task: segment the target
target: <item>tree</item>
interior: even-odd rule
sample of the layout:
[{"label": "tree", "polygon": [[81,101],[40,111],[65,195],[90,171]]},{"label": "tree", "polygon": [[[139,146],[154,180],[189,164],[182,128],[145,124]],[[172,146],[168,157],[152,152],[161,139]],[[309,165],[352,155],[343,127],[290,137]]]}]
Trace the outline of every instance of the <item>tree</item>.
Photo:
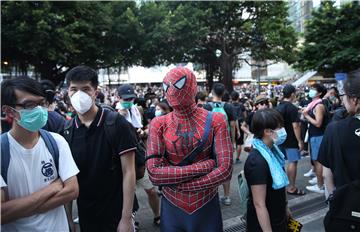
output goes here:
[{"label": "tree", "polygon": [[3,59],[9,60],[11,64],[22,67],[24,73],[29,65],[33,65],[42,78],[49,79],[57,83],[64,78],[65,70],[80,64],[86,64],[96,69],[119,65],[128,65],[133,62],[132,50],[137,47],[131,42],[136,41],[137,35],[136,18],[134,14],[136,7],[135,3],[130,2],[16,2],[2,2],[2,51]]},{"label": "tree", "polygon": [[[283,60],[287,61],[291,63],[293,60],[294,49],[296,45],[296,36],[294,31],[287,19],[287,12],[286,3],[282,2],[260,2],[238,1],[236,2],[189,2],[151,3],[145,2],[144,7],[157,7],[162,10],[157,15],[162,15],[162,18],[146,20],[153,26],[148,41],[160,55],[158,55],[159,59],[154,59],[153,62],[176,62],[190,61],[204,64],[210,74],[214,73],[219,65],[222,76],[222,81],[230,92],[232,88],[233,69],[239,64],[239,55],[247,53],[254,58],[269,59],[276,61]],[[255,44],[254,42],[256,35],[261,35],[261,43]],[[221,50],[221,55],[218,59],[215,55],[216,50]],[[154,42],[157,35],[161,42]]]},{"label": "tree", "polygon": [[360,6],[358,2],[354,2],[343,5],[339,8],[335,7],[333,2],[327,1],[323,1],[318,9],[314,11],[311,19],[306,26],[305,41],[301,49],[296,67],[302,70],[308,70],[310,69],[317,70],[325,76],[333,76],[334,73],[339,72],[348,72],[359,67],[360,59]]}]

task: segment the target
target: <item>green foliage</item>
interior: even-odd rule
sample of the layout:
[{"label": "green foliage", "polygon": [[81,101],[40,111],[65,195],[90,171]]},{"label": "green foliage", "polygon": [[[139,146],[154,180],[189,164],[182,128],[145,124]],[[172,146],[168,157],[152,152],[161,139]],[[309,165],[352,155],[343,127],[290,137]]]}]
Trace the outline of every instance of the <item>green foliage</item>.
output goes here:
[{"label": "green foliage", "polygon": [[79,64],[86,64],[94,68],[99,68],[132,63],[131,51],[136,40],[139,28],[139,24],[133,11],[136,11],[136,5],[132,2],[49,2],[19,2],[11,1],[2,3],[1,11],[2,15],[2,50],[3,60],[10,61],[10,65],[19,64],[26,69],[28,64],[35,66],[36,71],[41,73],[41,78],[48,78],[58,82],[57,76],[63,77],[62,67],[70,68]]},{"label": "green foliage", "polygon": [[297,67],[302,70],[313,69],[323,73],[326,76],[331,76],[337,72],[347,72],[355,69],[359,67],[360,59],[360,7],[359,3],[353,2],[349,4],[343,5],[339,8],[334,7],[334,2],[322,2],[321,7],[317,10],[313,12],[313,17],[307,24],[305,36],[305,42],[301,50]]},{"label": "green foliage", "polygon": [[[7,60],[26,69],[29,64],[33,65],[43,78],[55,78],[63,75],[62,67],[69,68],[79,64],[86,64],[96,68],[118,67],[136,65],[151,66],[161,64],[192,62],[205,65],[212,74],[219,66],[226,84],[231,88],[232,71],[239,63],[238,55],[246,53],[257,59],[285,60],[291,63],[294,57],[293,52],[296,39],[295,34],[286,19],[287,15],[287,10],[285,2],[271,1],[262,2],[252,1],[209,2],[201,1],[192,2],[184,1],[144,1],[139,3],[122,1],[108,2],[91,1],[87,2],[20,2],[11,1],[2,3],[2,48],[3,60]],[[214,55],[217,49],[221,50],[222,54],[219,58]]]}]

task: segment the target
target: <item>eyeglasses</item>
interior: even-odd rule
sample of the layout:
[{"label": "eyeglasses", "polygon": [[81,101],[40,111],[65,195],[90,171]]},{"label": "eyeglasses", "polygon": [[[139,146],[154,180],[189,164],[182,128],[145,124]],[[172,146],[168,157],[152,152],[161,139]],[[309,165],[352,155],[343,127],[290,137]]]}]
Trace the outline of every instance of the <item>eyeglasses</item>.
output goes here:
[{"label": "eyeglasses", "polygon": [[37,102],[30,101],[26,101],[23,103],[16,103],[15,105],[23,108],[29,110],[33,109],[38,106],[40,106],[45,107],[46,105],[46,101],[47,100],[43,99]]}]

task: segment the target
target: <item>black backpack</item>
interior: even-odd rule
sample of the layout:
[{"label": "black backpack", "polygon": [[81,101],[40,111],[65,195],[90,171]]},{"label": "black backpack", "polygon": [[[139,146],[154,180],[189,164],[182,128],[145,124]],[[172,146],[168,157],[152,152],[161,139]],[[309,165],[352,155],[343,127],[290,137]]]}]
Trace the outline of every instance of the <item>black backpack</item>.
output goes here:
[{"label": "black backpack", "polygon": [[[116,119],[119,117],[123,117],[119,113],[105,109],[104,108],[105,114],[105,118],[104,127],[105,137],[107,141],[110,145],[113,151],[113,157],[112,159],[114,168],[120,164],[120,159],[118,155],[116,155],[115,149],[117,141],[114,139],[118,136],[118,132],[115,126]],[[135,158],[136,180],[140,179],[144,176],[145,172],[145,163],[146,147],[142,140],[137,136],[137,148],[135,152]],[[63,134],[68,143],[71,144],[73,133],[73,126],[75,118],[73,118],[65,124],[65,128]],[[134,129],[134,134],[138,135]]]},{"label": "black backpack", "polygon": [[340,231],[345,232],[356,231],[360,231],[360,180],[356,180],[338,188],[331,194],[328,200],[329,204],[329,210],[326,215],[324,219],[324,227],[327,232],[336,232]]},{"label": "black backpack", "polygon": [[244,113],[240,104],[241,103],[236,102],[232,104],[234,109],[235,115],[237,120],[242,121],[244,120]]}]

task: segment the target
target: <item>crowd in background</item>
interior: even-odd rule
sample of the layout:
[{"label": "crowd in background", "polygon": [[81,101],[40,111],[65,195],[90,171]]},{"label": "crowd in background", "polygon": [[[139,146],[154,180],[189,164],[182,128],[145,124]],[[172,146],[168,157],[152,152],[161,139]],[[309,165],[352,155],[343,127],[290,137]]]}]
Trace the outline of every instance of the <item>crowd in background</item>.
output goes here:
[{"label": "crowd in background", "polygon": [[[248,220],[254,228],[248,227],[249,231],[261,228],[268,228],[269,224],[263,223],[266,218],[259,217],[258,201],[262,202],[258,191],[265,191],[272,196],[275,203],[269,206],[268,212],[276,216],[272,220],[281,220],[282,213],[276,212],[276,203],[285,204],[284,193],[275,191],[268,186],[278,184],[280,188],[285,188],[287,194],[302,195],[307,193],[298,187],[295,182],[297,172],[296,167],[297,161],[302,157],[310,154],[312,169],[304,175],[313,178],[308,182],[312,185],[305,187],[309,191],[329,195],[329,190],[325,188],[327,180],[323,180],[323,169],[324,157],[318,157],[322,141],[327,127],[331,121],[336,121],[346,118],[348,111],[344,106],[344,95],[340,93],[335,84],[323,86],[323,84],[303,85],[296,88],[290,85],[266,86],[261,86],[261,92],[257,94],[257,86],[250,84],[242,87],[236,86],[233,92],[228,92],[223,84],[216,82],[210,92],[203,86],[198,86],[198,92],[196,96],[197,106],[205,109],[224,113],[228,122],[230,136],[235,151],[235,163],[240,163],[240,156],[243,149],[250,154],[245,166],[245,174],[250,187],[253,183],[265,183],[268,187],[264,189],[256,190],[251,189],[251,199],[253,203],[248,209]],[[148,85],[144,86],[125,84],[118,88],[98,87],[96,93],[96,104],[102,108],[119,113],[136,128],[138,135],[145,143],[148,135],[148,126],[154,118],[170,113],[172,109],[165,98],[163,86],[159,85]],[[48,103],[49,120],[44,128],[50,131],[62,133],[66,123],[77,115],[68,95],[68,89],[57,88],[48,79],[40,82]],[[254,154],[254,150],[261,153],[268,153],[262,141],[273,140],[274,144],[278,144],[281,151],[271,151],[275,154],[284,153],[289,165],[286,171],[287,179],[275,181],[272,168],[262,176],[272,175],[273,182],[260,178],[259,174],[265,170],[263,161],[258,159],[259,155]],[[148,180],[141,183],[149,198],[149,204],[154,214],[154,223],[159,226],[160,218],[158,192]],[[229,194],[230,182],[223,184],[225,195],[219,198],[224,205],[231,205],[231,200]],[[1,132],[7,132],[11,127],[12,120],[2,114]],[[134,206],[134,212],[139,207]],[[285,107],[287,101],[290,106]],[[252,176],[256,169],[256,176]],[[270,225],[274,228],[273,221]],[[270,200],[266,196],[266,201]]]}]

